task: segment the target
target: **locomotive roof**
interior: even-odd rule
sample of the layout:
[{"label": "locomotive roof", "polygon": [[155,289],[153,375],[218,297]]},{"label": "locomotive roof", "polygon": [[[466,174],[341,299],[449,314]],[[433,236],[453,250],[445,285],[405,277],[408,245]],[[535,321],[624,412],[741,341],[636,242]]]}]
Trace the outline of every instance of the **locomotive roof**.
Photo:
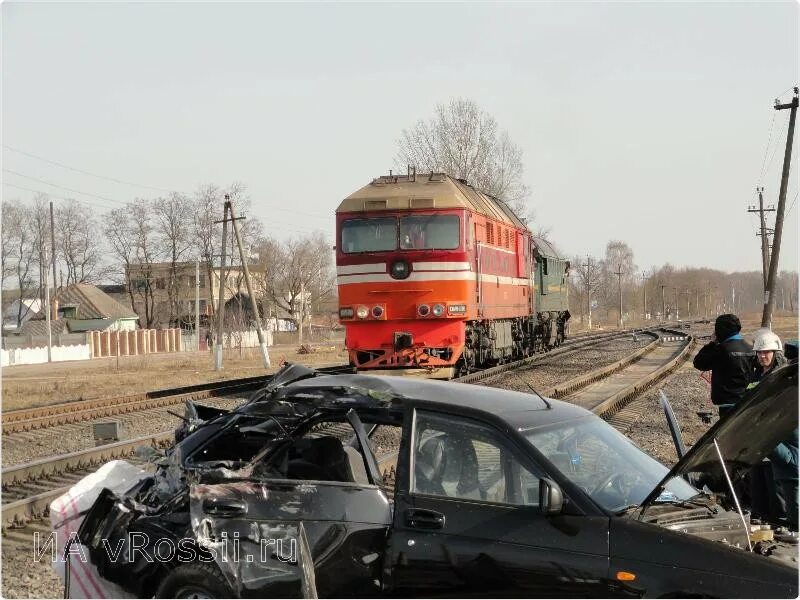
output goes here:
[{"label": "locomotive roof", "polygon": [[463,180],[459,180],[443,173],[423,174],[379,177],[344,199],[337,209],[336,213],[344,213],[385,210],[390,211],[415,209],[466,208],[492,219],[503,222],[520,229],[528,229],[504,202],[477,190]]},{"label": "locomotive roof", "polygon": [[559,259],[563,258],[553,244],[544,238],[537,236],[533,236],[534,245],[539,253],[547,257],[559,258]]}]

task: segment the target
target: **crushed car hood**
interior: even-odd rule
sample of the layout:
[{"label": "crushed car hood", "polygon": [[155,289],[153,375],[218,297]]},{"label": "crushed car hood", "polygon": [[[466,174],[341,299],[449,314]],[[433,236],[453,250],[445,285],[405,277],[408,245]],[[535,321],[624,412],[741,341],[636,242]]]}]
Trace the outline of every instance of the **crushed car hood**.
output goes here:
[{"label": "crushed car hood", "polygon": [[[749,391],[732,412],[713,426],[693,445],[641,504],[642,508],[654,502],[668,481],[675,477],[685,477],[696,472],[707,477],[707,481],[718,482],[717,488],[724,482],[724,475],[714,443],[718,444],[729,474],[734,481],[769,454],[781,442],[790,438],[798,425],[798,362],[793,362],[776,370]],[[715,492],[724,491],[721,489],[711,489]]]}]

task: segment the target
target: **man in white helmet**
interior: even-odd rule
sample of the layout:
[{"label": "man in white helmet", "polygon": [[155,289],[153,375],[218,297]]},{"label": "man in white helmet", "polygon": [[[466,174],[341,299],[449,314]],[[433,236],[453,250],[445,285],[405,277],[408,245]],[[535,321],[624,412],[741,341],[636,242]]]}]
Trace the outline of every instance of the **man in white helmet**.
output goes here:
[{"label": "man in white helmet", "polygon": [[776,368],[784,364],[786,360],[783,355],[780,337],[767,328],[763,328],[755,331],[754,338],[753,349],[756,353],[757,364],[751,376],[751,384],[747,387],[751,387]]}]

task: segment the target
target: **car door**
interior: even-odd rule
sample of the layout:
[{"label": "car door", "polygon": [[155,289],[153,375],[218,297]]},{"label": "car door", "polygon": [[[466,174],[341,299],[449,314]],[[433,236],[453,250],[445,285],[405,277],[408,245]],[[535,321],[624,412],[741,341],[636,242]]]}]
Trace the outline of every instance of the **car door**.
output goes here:
[{"label": "car door", "polygon": [[[386,537],[391,523],[391,502],[382,486],[381,476],[364,427],[355,411],[351,409],[347,414],[347,420],[353,428],[363,462],[363,474],[348,480],[354,473],[343,464],[349,461],[347,448],[336,437],[314,430],[292,441],[282,452],[288,453],[294,447],[310,445],[321,462],[302,466],[309,472],[316,468],[321,476],[311,479],[261,477],[255,468],[252,478],[210,485],[195,484],[190,487],[190,516],[197,540],[208,550],[228,582],[234,595],[245,597],[294,597],[308,587],[309,573],[313,573],[314,586],[322,597],[376,596],[380,591],[380,574]],[[302,561],[300,548],[304,544],[311,556]],[[297,458],[298,467],[306,461]]]},{"label": "car door", "polygon": [[401,451],[400,461],[406,461],[399,470],[393,526],[387,554],[387,585],[395,595],[516,596],[579,596],[608,594],[608,517],[580,514],[568,503],[561,514],[546,516],[539,511],[539,479],[546,475],[521,453],[514,441],[490,424],[469,418],[416,409],[410,417],[414,421],[410,438]]}]

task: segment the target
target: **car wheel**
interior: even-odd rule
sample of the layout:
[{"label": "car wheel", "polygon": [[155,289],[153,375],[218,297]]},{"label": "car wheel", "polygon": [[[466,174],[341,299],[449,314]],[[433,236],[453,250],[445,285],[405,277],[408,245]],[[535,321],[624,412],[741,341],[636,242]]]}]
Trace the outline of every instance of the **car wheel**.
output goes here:
[{"label": "car wheel", "polygon": [[156,598],[178,598],[185,599],[216,598],[229,598],[233,595],[220,571],[214,564],[202,563],[193,563],[179,566],[170,572],[162,582],[156,593]]}]

